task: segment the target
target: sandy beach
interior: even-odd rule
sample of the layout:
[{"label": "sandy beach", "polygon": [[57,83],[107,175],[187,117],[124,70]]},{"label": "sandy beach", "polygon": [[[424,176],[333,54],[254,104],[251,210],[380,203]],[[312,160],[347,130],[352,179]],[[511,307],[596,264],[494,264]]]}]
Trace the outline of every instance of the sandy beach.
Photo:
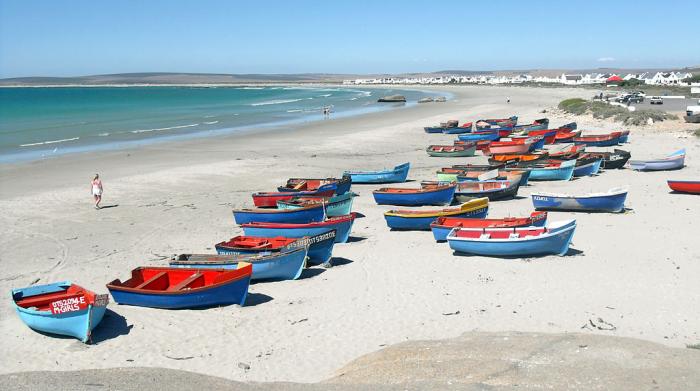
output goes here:
[{"label": "sandy beach", "polygon": [[[317,382],[332,377],[349,361],[403,341],[450,339],[471,331],[494,332],[582,333],[635,338],[674,347],[700,343],[700,246],[697,241],[698,196],[670,193],[665,179],[699,179],[700,139],[682,131],[693,127],[675,123],[631,128],[630,143],[621,148],[632,152],[633,159],[661,157],[684,146],[687,150],[686,168],[676,172],[639,173],[624,169],[566,182],[537,182],[520,190],[518,199],[490,203],[489,217],[524,216],[532,212],[531,191],[553,191],[584,193],[619,187],[629,188],[625,214],[550,213],[549,221],[576,218],[578,223],[570,255],[517,260],[454,256],[447,244],[435,242],[430,232],[390,232],[381,214],[392,207],[376,206],[370,192],[380,186],[352,185],[358,194],[353,209],[366,216],[355,221],[351,242],[334,247],[334,268],[308,268],[300,280],[252,284],[246,306],[173,311],[110,304],[106,318],[94,333],[94,345],[85,345],[72,338],[50,338],[30,330],[17,318],[8,296],[0,304],[1,374],[28,371],[58,371],[128,367],[156,367],[185,370],[237,381]],[[441,88],[455,96],[449,101],[353,117],[306,123],[292,128],[152,145],[136,149],[72,155],[28,163],[0,165],[0,222],[2,226],[0,291],[67,279],[104,294],[106,282],[128,276],[132,267],[164,264],[173,253],[214,253],[214,244],[239,234],[230,209],[252,206],[251,192],[273,190],[290,177],[340,176],[344,170],[381,168],[411,161],[410,182],[400,186],[417,186],[420,180],[434,180],[436,169],[460,163],[484,162],[487,158],[430,158],[424,151],[428,144],[451,143],[455,135],[426,134],[422,128],[451,118],[466,121],[517,114],[523,124],[545,116],[555,126],[576,120],[580,129],[605,132],[622,128],[613,122],[564,115],[553,109],[561,99],[593,95],[588,89],[463,86]],[[92,206],[89,184],[96,171],[104,179],[104,206],[114,206],[96,211]]]}]

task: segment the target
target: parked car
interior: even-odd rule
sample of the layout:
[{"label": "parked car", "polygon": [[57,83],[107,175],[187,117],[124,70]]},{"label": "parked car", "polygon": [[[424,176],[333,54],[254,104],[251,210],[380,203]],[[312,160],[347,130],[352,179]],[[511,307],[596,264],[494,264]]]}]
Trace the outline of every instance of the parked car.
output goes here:
[{"label": "parked car", "polygon": [[644,97],[639,95],[631,95],[628,100],[630,104],[631,103],[640,103],[644,101]]},{"label": "parked car", "polygon": [[663,100],[661,97],[657,96],[652,96],[650,99],[650,104],[663,104]]}]

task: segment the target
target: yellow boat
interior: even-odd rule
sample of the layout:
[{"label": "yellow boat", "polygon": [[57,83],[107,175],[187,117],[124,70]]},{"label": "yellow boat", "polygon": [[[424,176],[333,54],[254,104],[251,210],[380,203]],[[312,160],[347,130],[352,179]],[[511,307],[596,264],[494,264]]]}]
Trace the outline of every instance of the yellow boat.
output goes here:
[{"label": "yellow boat", "polygon": [[439,217],[443,217],[486,218],[488,211],[489,198],[475,198],[463,203],[457,207],[439,209],[421,210],[391,210],[384,213],[388,228],[400,230],[430,230],[430,224]]}]

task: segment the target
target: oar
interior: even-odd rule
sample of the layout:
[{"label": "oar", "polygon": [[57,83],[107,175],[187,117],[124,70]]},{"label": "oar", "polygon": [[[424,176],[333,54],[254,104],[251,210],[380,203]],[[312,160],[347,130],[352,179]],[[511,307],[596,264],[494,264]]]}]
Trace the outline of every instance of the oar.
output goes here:
[{"label": "oar", "polygon": [[478,176],[478,180],[480,181],[484,181],[496,178],[497,176],[498,178],[498,169],[494,169],[494,170],[489,171],[482,174]]}]

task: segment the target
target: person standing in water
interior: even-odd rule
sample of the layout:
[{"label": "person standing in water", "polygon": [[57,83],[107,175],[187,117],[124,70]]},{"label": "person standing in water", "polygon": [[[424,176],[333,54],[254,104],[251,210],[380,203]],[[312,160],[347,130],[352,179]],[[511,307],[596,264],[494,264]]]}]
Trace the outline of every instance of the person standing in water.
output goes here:
[{"label": "person standing in water", "polygon": [[100,209],[100,204],[103,192],[103,186],[98,174],[95,174],[95,175],[91,183],[91,191],[95,201],[95,209]]}]

